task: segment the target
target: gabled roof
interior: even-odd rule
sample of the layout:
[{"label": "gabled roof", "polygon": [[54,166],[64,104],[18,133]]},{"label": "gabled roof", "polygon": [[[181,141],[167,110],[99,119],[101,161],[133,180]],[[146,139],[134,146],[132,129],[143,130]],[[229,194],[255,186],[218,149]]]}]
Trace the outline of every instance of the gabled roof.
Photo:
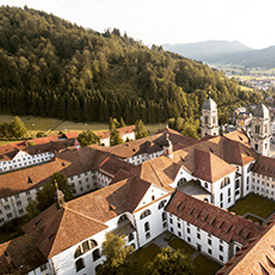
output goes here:
[{"label": "gabled roof", "polygon": [[175,179],[181,167],[180,165],[175,163],[169,158],[165,156],[162,156],[145,162],[140,165],[140,175],[141,179],[145,180],[151,183],[156,186],[163,188],[169,191],[173,191],[174,189],[173,188],[169,186]]},{"label": "gabled roof", "polygon": [[270,224],[263,230],[262,234],[260,234],[254,238],[251,238],[247,244],[243,246],[241,250],[236,253],[234,257],[229,260],[215,275],[232,275],[255,274],[274,274],[275,270],[275,229],[274,216],[272,221],[270,221]]},{"label": "gabled roof", "polygon": [[36,244],[42,232],[42,228],[30,234],[26,234],[10,241],[0,244],[0,268],[1,266],[0,274],[13,274],[15,275],[20,274],[25,274],[35,269],[43,264],[47,262],[47,259],[36,246]]},{"label": "gabled roof", "polygon": [[228,243],[233,240],[245,245],[249,238],[257,236],[261,231],[261,226],[249,220],[243,218],[220,208],[207,203],[183,193],[177,190],[169,203],[166,207],[166,211],[190,223],[215,236]]},{"label": "gabled roof", "polygon": [[252,171],[256,173],[257,173],[273,178],[275,178],[275,159],[273,158],[268,157],[264,156],[260,156],[257,160],[253,166]]},{"label": "gabled roof", "polygon": [[151,184],[135,177],[129,179],[121,181],[117,183],[75,199],[66,203],[65,206],[58,209],[55,204],[51,206],[21,228],[26,233],[32,233],[42,229],[39,239],[36,243],[37,248],[42,252],[45,257],[50,258],[89,237],[107,228],[106,222],[115,217],[127,211],[133,213],[150,186]]}]

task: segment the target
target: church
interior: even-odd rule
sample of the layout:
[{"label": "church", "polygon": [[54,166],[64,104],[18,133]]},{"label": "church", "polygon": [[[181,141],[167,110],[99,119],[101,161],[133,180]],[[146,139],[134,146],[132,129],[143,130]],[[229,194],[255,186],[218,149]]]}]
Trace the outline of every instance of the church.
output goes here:
[{"label": "church", "polygon": [[[209,97],[202,105],[201,129],[202,139],[198,141],[184,136],[168,127],[153,136],[108,148],[94,146],[78,149],[70,148],[56,154],[49,163],[0,176],[2,195],[1,206],[5,208],[7,201],[16,202],[27,192],[42,187],[49,173],[55,171],[64,172],[70,183],[75,185],[76,195],[87,194],[67,202],[64,201],[62,192],[57,189],[57,202],[22,227],[24,235],[0,245],[0,265],[3,273],[41,275],[66,274],[96,274],[96,270],[104,261],[101,251],[106,232],[110,232],[116,235],[124,235],[128,245],[132,246],[135,250],[140,249],[167,230],[186,242],[203,254],[223,265],[216,275],[237,274],[271,274],[275,269],[275,224],[272,218],[264,227],[226,210],[239,199],[245,197],[251,192],[275,201],[275,159],[269,157],[270,141],[270,118],[268,108],[261,103],[253,112],[251,133],[247,134],[242,129],[226,134],[219,132],[217,104]],[[11,175],[20,181],[28,178],[32,179],[32,183],[10,184],[13,180]]]}]

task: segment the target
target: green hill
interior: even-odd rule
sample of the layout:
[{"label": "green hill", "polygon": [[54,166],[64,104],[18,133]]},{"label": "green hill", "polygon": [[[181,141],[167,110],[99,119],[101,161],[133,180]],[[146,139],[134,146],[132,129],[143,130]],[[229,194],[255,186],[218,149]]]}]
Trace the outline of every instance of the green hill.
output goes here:
[{"label": "green hill", "polygon": [[53,15],[31,9],[27,7],[23,9],[14,7],[2,6],[0,12],[0,111],[21,115],[30,115],[46,117],[53,117],[75,121],[91,121],[106,122],[111,117],[124,117],[125,123],[132,123],[141,118],[146,123],[151,123],[163,121],[170,117],[199,117],[201,104],[206,98],[207,92],[211,91],[211,97],[219,103],[221,113],[226,115],[237,105],[258,101],[260,96],[256,93],[247,93],[241,92],[237,82],[226,78],[222,73],[213,70],[207,66],[176,54],[164,51],[161,47],[153,45],[151,49],[127,36],[127,34],[121,35],[118,29],[108,30],[102,34],[92,30],[85,29]]}]

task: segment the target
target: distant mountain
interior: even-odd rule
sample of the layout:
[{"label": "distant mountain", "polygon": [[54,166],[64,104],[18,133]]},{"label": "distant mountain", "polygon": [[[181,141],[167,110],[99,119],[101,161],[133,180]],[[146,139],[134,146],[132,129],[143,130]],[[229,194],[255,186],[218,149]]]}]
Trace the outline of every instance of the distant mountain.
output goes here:
[{"label": "distant mountain", "polygon": [[162,45],[164,49],[173,52],[177,53],[185,57],[193,59],[198,61],[202,61],[209,64],[229,64],[242,65],[248,68],[260,67],[268,69],[275,68],[275,45],[268,48],[257,50],[247,47],[239,42],[237,41],[230,42],[214,40],[212,41],[200,42],[196,43],[180,44],[164,44]]},{"label": "distant mountain", "polygon": [[180,44],[164,44],[162,45],[165,50],[171,51],[179,54],[185,57],[190,58],[208,63],[226,63],[231,61],[229,60],[237,55],[246,53],[252,51],[252,49],[247,47],[239,42],[237,41],[230,42],[226,41],[213,40],[213,41],[200,42],[196,43]]}]

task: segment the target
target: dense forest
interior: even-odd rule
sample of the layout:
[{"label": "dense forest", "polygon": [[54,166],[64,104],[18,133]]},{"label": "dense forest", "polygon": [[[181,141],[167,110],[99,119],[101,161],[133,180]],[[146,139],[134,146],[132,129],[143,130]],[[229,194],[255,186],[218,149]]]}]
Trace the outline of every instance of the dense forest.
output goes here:
[{"label": "dense forest", "polygon": [[110,117],[123,118],[127,124],[133,123],[140,118],[144,123],[165,121],[170,117],[196,118],[200,116],[201,105],[207,97],[207,93],[211,92],[211,97],[218,103],[221,120],[226,121],[232,109],[241,105],[247,106],[251,103],[257,103],[261,101],[260,93],[243,91],[235,80],[230,80],[222,73],[202,64],[173,53],[164,51],[161,47],[153,45],[150,49],[141,42],[128,37],[126,33],[122,35],[118,29],[108,29],[102,34],[92,30],[81,27],[47,13],[31,9],[25,5],[24,9],[6,6],[1,6],[0,14],[0,111],[19,115],[25,115],[30,114],[35,116],[52,117],[74,121],[97,121],[108,122]]}]

